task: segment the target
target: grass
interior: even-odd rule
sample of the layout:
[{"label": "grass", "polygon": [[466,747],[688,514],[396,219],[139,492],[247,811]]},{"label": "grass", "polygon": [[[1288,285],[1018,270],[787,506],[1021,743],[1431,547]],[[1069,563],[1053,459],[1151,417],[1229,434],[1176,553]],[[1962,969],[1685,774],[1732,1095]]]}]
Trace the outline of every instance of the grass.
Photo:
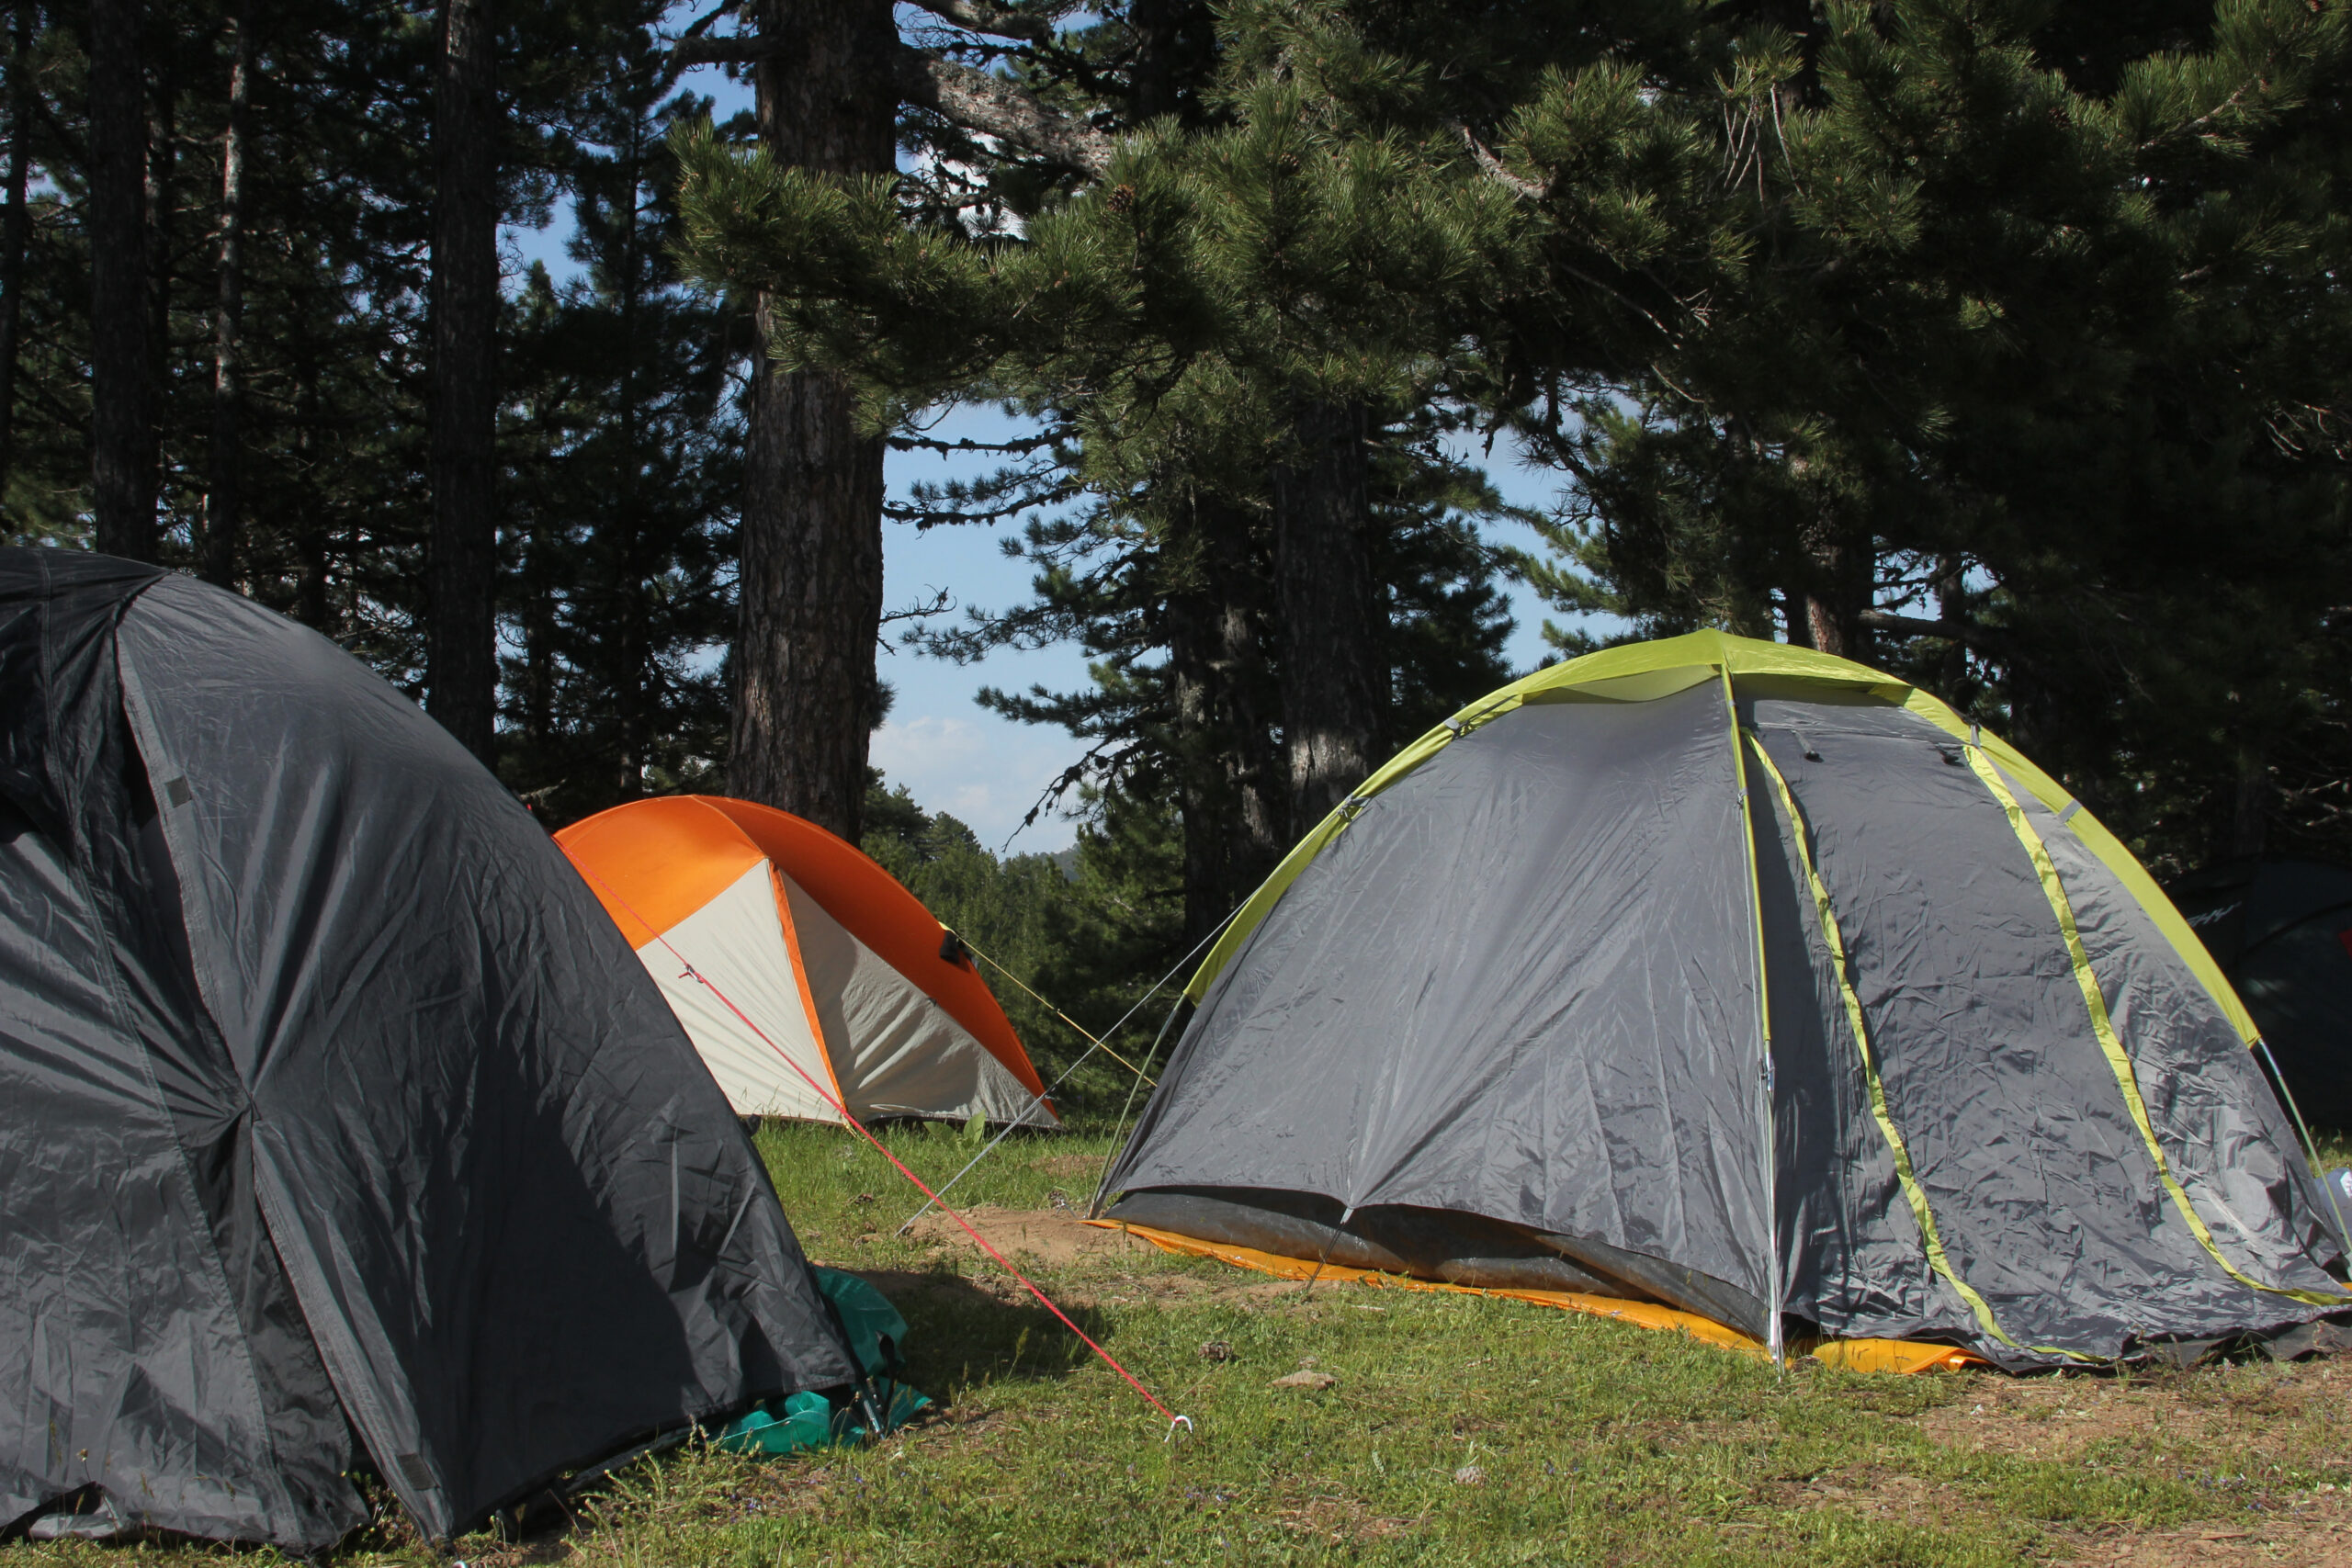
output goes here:
[{"label": "grass", "polygon": [[[2078,1559],[2186,1563],[2256,1550],[2265,1562],[2344,1562],[2352,1535],[2352,1450],[2342,1438],[2352,1367],[2254,1363],[2168,1373],[2011,1379],[1981,1371],[1900,1380],[1771,1366],[1671,1336],[1504,1301],[1267,1280],[1217,1265],[1111,1245],[1040,1264],[1035,1278],[1198,1431],[1170,1441],[1143,1401],[968,1247],[929,1224],[904,1240],[893,1233],[919,1201],[877,1155],[835,1132],[797,1127],[763,1131],[759,1141],[812,1258],[876,1277],[910,1318],[914,1381],[939,1399],[938,1416],[871,1449],[757,1462],[693,1448],[624,1473],[563,1531],[512,1544],[477,1536],[457,1548],[466,1563],[692,1564],[1481,1563],[1973,1565]],[[1086,1202],[1110,1138],[1083,1134],[1008,1141],[955,1195],[992,1219]],[[0,1567],[226,1558],[218,1549],[153,1544],[131,1549],[20,1545],[0,1550]],[[974,1151],[953,1128],[889,1132],[890,1145],[928,1180],[944,1179]],[[392,1522],[337,1554],[347,1568],[438,1560]],[[1306,1365],[1337,1380],[1322,1391],[1271,1386]]]}]

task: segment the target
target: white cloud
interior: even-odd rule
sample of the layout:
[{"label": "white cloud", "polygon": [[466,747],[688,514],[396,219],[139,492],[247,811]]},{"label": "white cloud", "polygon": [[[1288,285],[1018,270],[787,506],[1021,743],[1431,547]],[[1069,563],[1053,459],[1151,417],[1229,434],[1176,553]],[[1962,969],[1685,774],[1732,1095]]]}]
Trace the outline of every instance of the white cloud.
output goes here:
[{"label": "white cloud", "polygon": [[[988,716],[894,715],[873,736],[869,758],[892,788],[902,784],[923,810],[947,813],[968,824],[988,848],[998,851],[1052,780],[1080,753],[1076,743],[1062,734]],[[1075,839],[1074,824],[1046,813],[1012,841],[1012,852],[1049,852],[1068,847]]]}]

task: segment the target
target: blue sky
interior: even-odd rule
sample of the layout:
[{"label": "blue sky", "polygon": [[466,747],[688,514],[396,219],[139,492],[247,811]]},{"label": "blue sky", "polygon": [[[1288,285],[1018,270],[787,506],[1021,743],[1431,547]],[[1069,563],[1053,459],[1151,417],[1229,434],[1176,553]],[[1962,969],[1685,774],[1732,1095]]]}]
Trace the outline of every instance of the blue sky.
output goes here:
[{"label": "blue sky", "polygon": [[[898,649],[880,658],[881,673],[897,691],[891,715],[874,739],[872,758],[892,784],[906,784],[920,806],[966,820],[991,849],[1008,844],[1013,852],[1053,852],[1074,841],[1074,823],[1048,816],[1015,835],[1022,818],[1056,776],[1084,750],[1058,729],[1017,724],[980,709],[974,698],[984,685],[1020,692],[1034,683],[1068,690],[1084,683],[1086,658],[1075,645],[1031,652],[1003,650],[968,666]],[[939,527],[922,533],[908,525],[888,524],[885,537],[886,608],[904,607],[944,588],[959,605],[1002,610],[1028,598],[1031,568],[1002,554],[1002,526]],[[991,467],[989,456],[892,453],[886,477],[894,498],[903,499],[912,483],[976,476]],[[1485,465],[1506,502],[1542,511],[1557,494],[1558,475],[1527,467],[1499,445]],[[1544,653],[1540,632],[1545,608],[1522,584],[1506,583],[1517,625],[1506,650],[1516,673],[1534,668]],[[575,270],[563,252],[571,223],[561,206],[548,230],[509,231],[508,245],[523,261],[542,260],[560,278]],[[1017,426],[992,409],[958,409],[932,433],[944,438],[1001,439]],[[749,85],[730,81],[715,66],[687,72],[681,85],[713,97],[718,118],[750,106]],[[1510,524],[1489,531],[1494,541],[1539,548],[1532,531]]]},{"label": "blue sky", "polygon": [[[898,694],[889,718],[875,738],[873,759],[893,784],[904,783],[926,809],[947,811],[968,823],[992,847],[1002,844],[1044,788],[1084,750],[1058,729],[1013,723],[981,709],[973,699],[982,686],[1024,691],[1032,682],[1069,690],[1085,682],[1086,656],[1073,644],[1032,652],[1001,651],[967,667],[902,649],[881,660],[882,673]],[[886,605],[896,609],[945,588],[960,604],[1001,610],[1028,599],[1031,567],[1001,554],[1001,527],[974,525],[918,530],[889,523],[885,535]],[[989,467],[987,457],[892,453],[886,472],[892,493],[901,497],[915,481],[974,476]],[[1508,584],[1516,626],[1507,650],[1515,673],[1532,670],[1545,653],[1540,633],[1546,609],[1533,594],[1514,581]],[[1490,476],[1508,502],[1532,509],[1547,506],[1555,493],[1556,476],[1522,467],[1498,445]],[[942,438],[1001,439],[1018,427],[990,410],[957,410],[933,433]],[[1062,849],[1074,838],[1071,823],[1042,818],[1012,841],[1014,851]],[[1540,549],[1532,531],[1512,524],[1488,530],[1491,540]]]}]

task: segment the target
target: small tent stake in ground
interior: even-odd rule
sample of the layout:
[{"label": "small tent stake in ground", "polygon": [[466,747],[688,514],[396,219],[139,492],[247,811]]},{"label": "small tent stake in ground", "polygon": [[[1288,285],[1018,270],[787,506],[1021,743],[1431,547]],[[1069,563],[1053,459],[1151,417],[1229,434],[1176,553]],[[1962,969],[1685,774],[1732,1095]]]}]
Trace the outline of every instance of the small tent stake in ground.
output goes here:
[{"label": "small tent stake in ground", "polygon": [[1607,650],[1534,675],[1464,710],[1389,762],[1292,852],[1206,960],[1187,993],[1198,1007],[1105,1189],[1124,1193],[1110,1215],[1185,1245],[1519,1292],[1747,1337],[1934,1341],[2015,1368],[2126,1356],[2158,1342],[2283,1334],[2350,1307],[2342,1233],[2253,1054],[2254,1027],[2206,952],[2128,852],[2048,775],[1925,694],[1857,663],[1708,632]]},{"label": "small tent stake in ground", "polygon": [[[1036,1072],[974,964],[916,897],[856,847],[803,819],[755,803],[709,796],[668,796],[624,804],[567,828],[556,836],[669,1001],[738,1113],[839,1122],[841,1113],[809,1086],[814,1079],[860,1120],[906,1116],[1055,1123]],[[719,980],[725,998],[694,979],[690,966]]]},{"label": "small tent stake in ground", "polygon": [[656,1433],[858,1375],[755,1156],[659,994],[559,852],[500,784],[413,705],[325,639],[244,600],[150,568],[60,549],[0,549],[0,1532],[62,1497],[95,1489],[130,1523],[308,1551],[334,1542],[365,1517],[347,1471],[370,1461],[429,1536],[446,1537],[557,1478]]}]

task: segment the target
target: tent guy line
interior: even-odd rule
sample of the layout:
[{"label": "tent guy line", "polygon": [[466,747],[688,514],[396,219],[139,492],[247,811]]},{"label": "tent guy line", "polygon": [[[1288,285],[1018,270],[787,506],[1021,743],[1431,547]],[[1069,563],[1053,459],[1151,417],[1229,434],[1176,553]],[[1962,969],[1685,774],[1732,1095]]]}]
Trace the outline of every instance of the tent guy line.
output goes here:
[{"label": "tent guy line", "polygon": [[[1129,1068],[1138,1082],[1158,1087],[1146,1072],[1109,1051],[1105,1041],[1118,1032],[1146,1004],[1190,964],[1239,911],[1238,905],[1110,1027],[1102,1039],[1096,1038],[958,933],[953,940],[1012,980],[1092,1043],[1035,1100],[1041,1104],[1072,1077],[1097,1048]],[[960,1170],[938,1190],[938,1194],[907,1220],[895,1234],[904,1236],[923,1215],[1017,1128],[1027,1124],[1025,1110],[1023,1118],[1009,1122]],[[1133,1088],[1131,1084],[1128,1104],[1132,1105]],[[1155,1037],[1154,1052],[1160,1041]]]},{"label": "tent guy line", "polygon": [[[978,948],[961,933],[957,933],[956,940],[965,949],[982,960],[1090,1043],[1089,1055],[1095,1050],[1100,1050],[1149,1085],[1157,1086],[1142,1069],[1108,1047],[1107,1041],[1142,1004],[1139,1002],[1102,1037],[1097,1037],[996,960]],[[1145,999],[1166,984],[1164,977]],[[1066,1072],[1056,1087],[1069,1076]]]},{"label": "tent guy line", "polygon": [[[684,970],[779,1056],[907,1179],[943,1211],[986,1253],[1169,1422],[1169,1437],[1180,1427],[1191,1432],[1196,1428],[1190,1417],[1172,1411],[1138,1379],[1083,1330],[957,1211],[939,1201],[936,1193],[879,1140],[843,1102],[822,1087],[728,997],[719,986],[692,964],[657,930],[654,939],[682,964]],[[568,849],[564,852],[582,874],[649,930],[656,930],[619,893]]]}]

